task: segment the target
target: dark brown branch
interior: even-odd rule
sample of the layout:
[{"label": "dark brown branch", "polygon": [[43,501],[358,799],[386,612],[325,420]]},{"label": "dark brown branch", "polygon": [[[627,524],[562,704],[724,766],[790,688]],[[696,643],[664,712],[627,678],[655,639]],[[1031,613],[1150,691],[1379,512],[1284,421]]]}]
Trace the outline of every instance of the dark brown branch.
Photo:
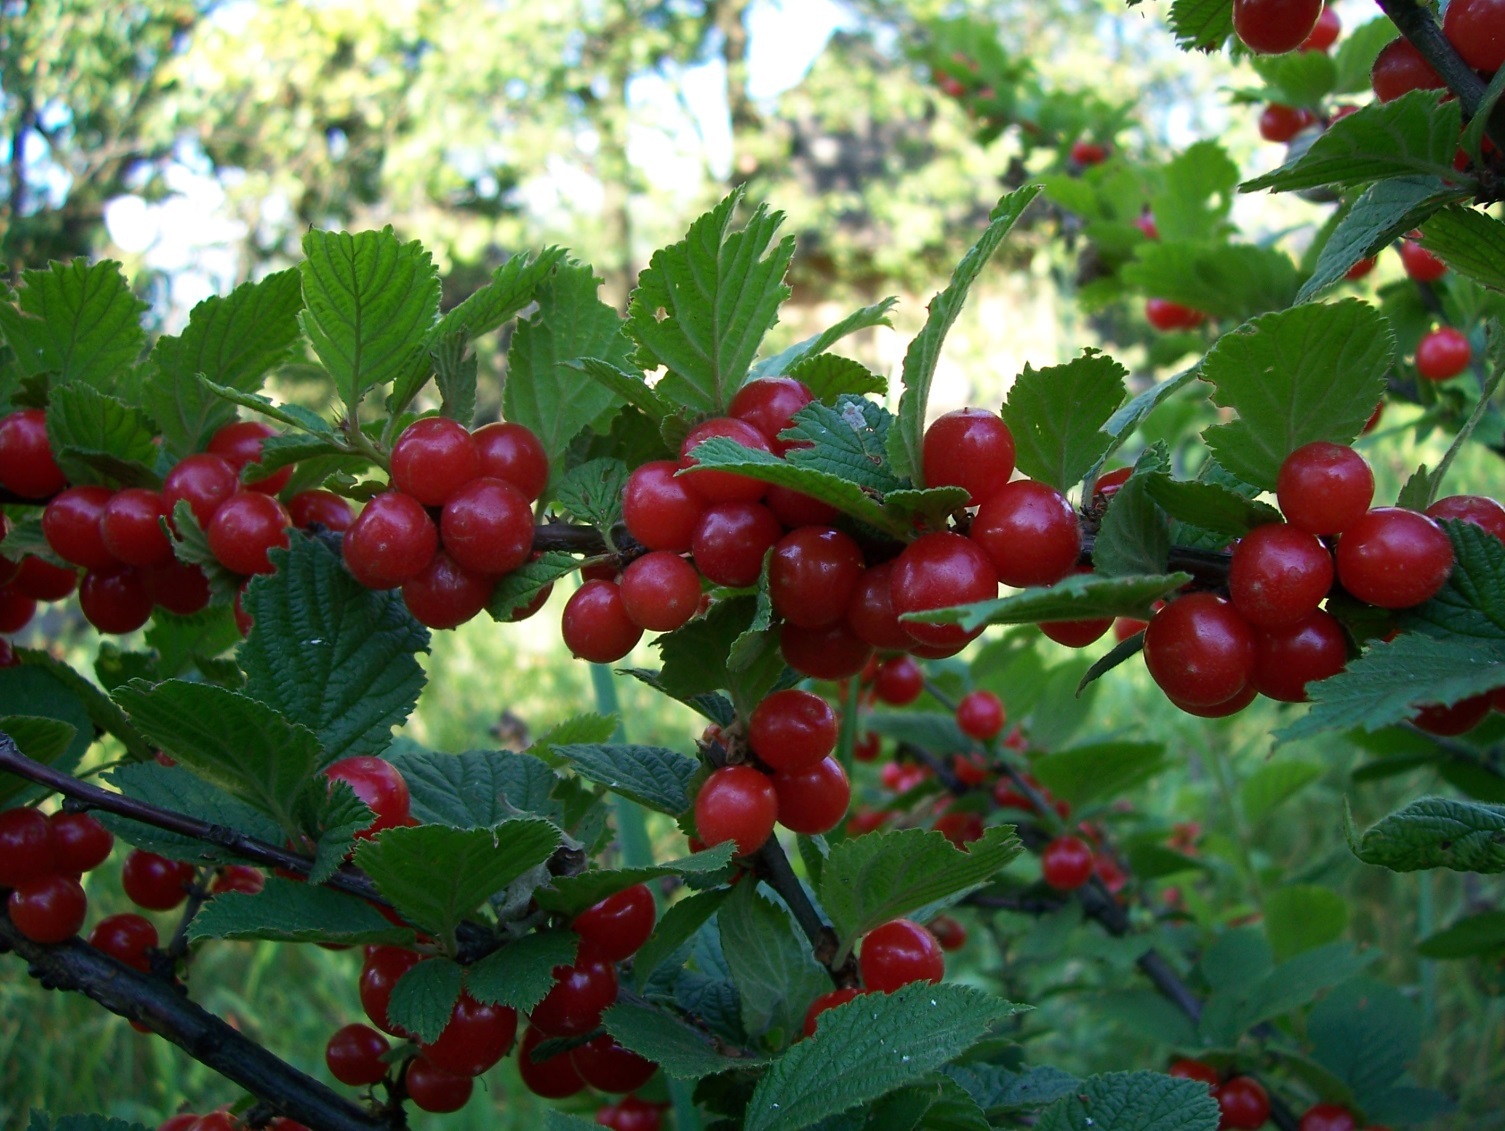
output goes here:
[{"label": "dark brown branch", "polygon": [[826,966],[837,986],[856,985],[856,972],[851,958],[839,966],[833,965],[840,941],[832,927],[827,924],[795,874],[781,844],[772,835],[753,856],[758,877],[770,886],[785,902],[810,944],[816,959]]},{"label": "dark brown branch", "polygon": [[285,1115],[317,1131],[388,1131],[401,1125],[400,1113],[377,1115],[365,1111],[298,1070],[188,999],[167,981],[137,972],[77,938],[47,947],[25,938],[0,908],[0,942],[28,962],[31,975],[45,987],[82,993],[113,1013],[143,1025]]}]

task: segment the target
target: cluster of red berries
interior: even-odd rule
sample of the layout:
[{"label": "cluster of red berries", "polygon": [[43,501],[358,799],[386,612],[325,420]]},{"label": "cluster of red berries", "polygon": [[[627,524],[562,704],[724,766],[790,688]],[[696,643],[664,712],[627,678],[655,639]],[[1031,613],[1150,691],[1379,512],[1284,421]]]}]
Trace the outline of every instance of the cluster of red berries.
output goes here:
[{"label": "cluster of red berries", "polygon": [[30,940],[50,945],[76,935],[86,918],[87,898],[79,878],[105,861],[113,848],[113,836],[89,814],[61,810],[49,816],[34,808],[20,807],[0,811],[0,888],[8,888],[7,913],[18,930]]},{"label": "cluster of red berries", "polygon": [[[249,1125],[233,1114],[226,1107],[207,1113],[182,1113],[171,1116],[158,1125],[157,1131],[248,1131]],[[309,1131],[306,1125],[286,1117],[275,1117],[263,1126],[266,1131]]]},{"label": "cluster of red berries", "polygon": [[863,937],[858,952],[858,966],[862,987],[841,987],[820,995],[812,1001],[805,1014],[803,1030],[805,1037],[815,1035],[820,1015],[830,1009],[853,1000],[863,993],[890,993],[915,982],[939,983],[944,976],[945,966],[942,942],[932,930],[910,919],[900,918],[879,925]]},{"label": "cluster of red berries", "polygon": [[[1256,1131],[1270,1120],[1271,1106],[1268,1094],[1263,1085],[1252,1076],[1235,1074],[1227,1077],[1205,1062],[1189,1059],[1178,1059],[1166,1070],[1170,1076],[1200,1081],[1208,1085],[1220,1109],[1219,1131]],[[1351,1111],[1341,1105],[1317,1102],[1307,1109],[1299,1119],[1299,1131],[1359,1131],[1358,1121]],[[1363,1131],[1390,1131],[1385,1126],[1371,1125]]]},{"label": "cluster of red berries", "polygon": [[[641,883],[610,896],[577,915],[570,926],[580,938],[575,962],[554,968],[554,985],[529,1013],[529,1024],[518,1040],[519,1016],[511,1007],[485,1004],[463,992],[440,1035],[431,1042],[417,1041],[411,1058],[392,1057],[389,1036],[405,1039],[411,1036],[389,1018],[390,999],[399,979],[427,957],[416,950],[390,946],[368,946],[359,979],[360,1000],[371,1024],[353,1023],[334,1032],[325,1048],[326,1065],[339,1082],[360,1087],[375,1085],[399,1070],[407,1096],[421,1109],[433,1112],[456,1111],[469,1100],[475,1078],[495,1065],[517,1044],[521,1079],[532,1092],[546,1098],[565,1098],[590,1087],[609,1094],[631,1093],[645,1086],[658,1067],[603,1034],[543,1060],[534,1060],[533,1050],[545,1040],[584,1036],[599,1026],[603,1012],[616,1000],[618,988],[616,964],[630,957],[649,938],[656,918],[652,893]],[[640,1108],[658,1110],[629,1096],[611,1106],[619,1110],[609,1115],[632,1127],[656,1126]]]},{"label": "cluster of red berries", "polygon": [[404,602],[416,619],[432,628],[452,628],[472,618],[485,607],[499,579],[528,561],[533,551],[534,526],[531,506],[547,485],[549,469],[545,452],[537,437],[524,426],[511,423],[490,423],[473,432],[447,417],[425,417],[410,424],[394,443],[390,460],[390,489],[371,499],[345,533],[342,552],[349,572],[363,585],[374,590],[401,587]]}]

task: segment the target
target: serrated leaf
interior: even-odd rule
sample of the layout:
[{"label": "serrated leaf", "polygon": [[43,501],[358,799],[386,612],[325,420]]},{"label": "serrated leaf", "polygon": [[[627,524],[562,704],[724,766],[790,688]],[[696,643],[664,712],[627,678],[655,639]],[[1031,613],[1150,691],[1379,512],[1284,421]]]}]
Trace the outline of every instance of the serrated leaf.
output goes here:
[{"label": "serrated leaf", "polygon": [[1103,517],[1091,551],[1094,572],[1100,579],[1164,574],[1168,569],[1171,535],[1168,516],[1150,496],[1150,484],[1162,466],[1164,451],[1158,444],[1141,455],[1134,471],[1114,496]]},{"label": "serrated leaf", "polygon": [[1433,797],[1419,799],[1382,819],[1359,837],[1349,831],[1349,843],[1355,855],[1363,862],[1396,871],[1411,871],[1438,867],[1467,872],[1494,873],[1505,871],[1505,806]]},{"label": "serrated leaf", "polygon": [[677,406],[658,391],[657,386],[650,386],[645,381],[643,375],[602,359],[588,357],[568,364],[607,389],[625,403],[634,406],[649,418],[655,426],[660,426],[678,411]]},{"label": "serrated leaf", "polygon": [[1079,1082],[1078,1078],[1057,1068],[1041,1066],[1017,1072],[1001,1066],[987,1063],[953,1064],[942,1069],[947,1076],[958,1083],[980,1107],[987,1109],[1022,1109],[1038,1107],[1071,1092]]},{"label": "serrated leaf", "polygon": [[691,938],[718,910],[734,889],[725,886],[692,894],[672,905],[659,919],[652,934],[634,956],[633,971],[639,990],[647,985],[651,976],[660,965]]},{"label": "serrated leaf", "polygon": [[745,1131],[792,1131],[878,1098],[930,1074],[982,1039],[994,1024],[1020,1008],[976,988],[944,983],[937,985],[911,984],[889,994],[867,994],[825,1012],[814,1036],[802,1040],[777,1060],[760,1080],[747,1107]]},{"label": "serrated leaf", "polygon": [[960,851],[939,832],[913,829],[876,833],[845,840],[832,847],[821,878],[819,900],[837,932],[844,955],[857,938],[883,922],[943,901],[953,901],[990,879],[1021,850],[1011,827],[993,827]]},{"label": "serrated leaf", "polygon": [[406,751],[392,759],[409,785],[412,813],[422,824],[443,824],[461,828],[489,827],[526,812],[558,821],[562,819],[562,806],[550,796],[558,778],[541,759],[502,750],[494,751],[472,751],[460,754]]},{"label": "serrated leaf", "polygon": [[753,1055],[730,1056],[721,1054],[711,1035],[692,1027],[670,1014],[650,1006],[619,1002],[605,1012],[603,1022],[608,1032],[623,1046],[658,1064],[667,1075],[676,1079],[692,1080],[734,1069],[755,1068],[767,1062],[763,1058]]},{"label": "serrated leaf", "polygon": [[151,686],[136,682],[117,689],[113,697],[144,736],[193,772],[275,819],[284,828],[291,830],[296,800],[319,765],[320,749],[317,735],[253,698],[213,685],[170,680]]},{"label": "serrated leaf", "polygon": [[1454,207],[1440,212],[1429,218],[1423,230],[1423,247],[1444,260],[1449,267],[1476,283],[1495,291],[1505,291],[1505,222],[1474,208]]},{"label": "serrated leaf", "polygon": [[621,519],[623,494],[630,472],[626,464],[617,459],[602,458],[588,461],[571,469],[554,484],[551,491],[557,505],[566,513],[579,521],[607,532]]},{"label": "serrated leaf", "polygon": [[199,659],[210,659],[222,655],[242,639],[230,606],[212,606],[192,615],[180,616],[161,608],[156,610],[145,634],[145,643],[157,654],[157,678],[170,677],[182,674]]},{"label": "serrated leaf", "polygon": [[1379,957],[1379,951],[1359,953],[1349,943],[1335,942],[1302,952],[1280,963],[1264,977],[1249,996],[1246,1025],[1251,1026],[1281,1016],[1314,1000],[1324,991],[1352,979]]},{"label": "serrated leaf", "polygon": [[1345,277],[1347,271],[1363,258],[1376,254],[1403,234],[1415,228],[1439,210],[1468,196],[1440,177],[1413,175],[1382,180],[1366,189],[1344,215],[1325,243],[1312,276],[1304,283],[1296,298],[1298,304],[1309,301]]},{"label": "serrated leaf", "polygon": [[1442,930],[1434,933],[1417,943],[1415,948],[1417,955],[1432,959],[1461,959],[1505,950],[1505,911],[1484,911],[1458,920]]},{"label": "serrated leaf", "polygon": [[133,295],[117,261],[103,260],[92,263],[83,255],[67,263],[51,263],[47,268],[24,271],[14,304],[0,300],[0,331],[13,352],[15,366],[23,378],[46,374],[59,383],[74,382],[101,390],[111,390],[142,354],[146,339],[141,320],[148,306]]},{"label": "serrated leaf", "polygon": [[156,372],[142,384],[143,404],[162,431],[164,450],[178,458],[203,449],[215,430],[234,419],[234,409],[197,379],[199,374],[222,386],[255,392],[268,373],[290,357],[299,339],[298,313],[302,305],[301,280],[297,269],[287,269],[238,286],[229,296],[209,296],[194,307],[182,334],[159,337],[149,359]]},{"label": "serrated leaf", "polygon": [[759,600],[751,597],[735,597],[716,603],[704,617],[697,618],[675,631],[658,637],[654,643],[664,660],[659,680],[664,692],[684,702],[695,696],[729,688],[728,665],[733,645],[745,634],[759,630],[755,628],[759,615]]},{"label": "serrated leaf", "polygon": [[724,842],[704,851],[664,863],[619,869],[593,869],[570,876],[555,878],[549,887],[540,889],[535,897],[540,907],[563,914],[573,915],[628,887],[666,876],[702,876],[720,871],[730,863],[732,856],[731,842]]},{"label": "serrated leaf", "polygon": [[563,744],[554,747],[554,751],[584,777],[653,810],[676,816],[686,811],[690,805],[689,784],[699,768],[698,762],[668,748],[613,744]]},{"label": "serrated leaf", "polygon": [[[819,373],[826,371],[820,364],[825,351],[842,338],[859,330],[877,327],[892,327],[888,315],[899,300],[895,297],[889,297],[853,312],[823,331],[757,363],[749,372],[749,379],[785,375],[804,381],[818,400],[829,401],[839,392],[861,393],[886,391],[886,382],[869,373],[882,387],[876,389],[848,388],[820,391],[800,371]],[[857,364],[842,358],[830,359],[850,366]]]},{"label": "serrated leaf", "polygon": [[540,439],[552,468],[560,467],[571,439],[624,400],[605,385],[587,379],[569,363],[586,356],[623,368],[628,364],[632,346],[623,333],[620,315],[597,297],[600,281],[590,266],[569,263],[560,267],[537,291],[538,310],[518,323],[508,350],[508,374],[503,390],[503,411],[507,420],[527,426]]},{"label": "serrated leaf", "polygon": [[439,310],[440,284],[431,256],[417,241],[400,243],[390,227],[361,233],[310,231],[303,238],[304,261],[299,267],[305,308],[298,319],[316,354],[333,378],[340,400],[351,417],[368,390],[400,378],[417,366],[427,367],[426,341]]},{"label": "serrated leaf", "polygon": [[[726,696],[718,694],[698,694],[680,700],[703,717],[719,726],[729,726],[734,719],[736,712],[734,704]],[[617,668],[617,673],[628,675],[667,696],[674,698],[663,683],[660,672],[637,668]]]},{"label": "serrated leaf", "polygon": [[819,354],[807,357],[789,368],[788,375],[806,385],[816,401],[828,404],[834,403],[841,395],[882,396],[887,393],[888,383],[885,378],[873,372],[861,363],[845,357],[828,354]]},{"label": "serrated leaf", "polygon": [[740,997],[744,1032],[753,1037],[778,1038],[780,1046],[801,1034],[805,1013],[813,999],[830,988],[830,974],[814,960],[804,939],[795,937],[792,919],[785,909],[760,895],[753,883],[742,883],[719,909],[717,921],[722,947]]},{"label": "serrated leaf", "polygon": [[1437,91],[1415,90],[1387,103],[1375,102],[1333,122],[1301,156],[1273,171],[1241,184],[1241,191],[1251,192],[1268,189],[1280,193],[1330,185],[1355,186],[1387,178],[1409,176],[1459,178],[1452,165],[1461,126],[1460,108],[1456,100],[1439,103]]},{"label": "serrated leaf", "polygon": [[1159,474],[1148,477],[1146,485],[1149,496],[1171,517],[1181,522],[1232,537],[1240,537],[1259,525],[1282,522],[1281,512],[1268,504],[1248,498],[1216,482],[1178,481]]},{"label": "serrated leaf", "polygon": [[1104,798],[1124,795],[1127,791],[1160,771],[1166,763],[1166,750],[1162,743],[1103,742],[1046,754],[1032,762],[1031,770],[1043,785],[1076,806]]},{"label": "serrated leaf", "polygon": [[[316,413],[311,410],[292,403],[276,403],[258,393],[243,391],[202,379],[204,386],[216,395],[231,403],[247,409],[299,431],[308,433],[332,445],[339,435],[332,426]],[[269,440],[275,450],[283,445]]]},{"label": "serrated leaf", "polygon": [[1159,183],[1150,194],[1149,205],[1160,239],[1166,241],[1207,240],[1221,237],[1225,230],[1239,176],[1239,168],[1219,143],[1210,139],[1193,143],[1170,160],[1159,172]]},{"label": "serrated leaf", "polygon": [[1124,400],[1126,370],[1109,356],[1090,352],[1065,364],[1037,370],[1027,365],[1012,387],[1001,415],[1014,436],[1018,470],[1065,493],[1107,454],[1113,439],[1101,430]]},{"label": "serrated leaf", "polygon": [[654,253],[629,302],[625,329],[637,346],[633,361],[645,370],[661,366],[668,370],[658,384],[658,394],[697,413],[722,413],[743,382],[762,339],[778,318],[778,308],[790,291],[783,279],[794,250],[793,236],[773,242],[784,215],[759,203],[741,230],[732,230],[733,215],[743,195],[738,189],[691,225],[684,239]]},{"label": "serrated leaf", "polygon": [[[37,714],[8,713],[0,718],[0,732],[9,737],[22,754],[34,761],[66,771],[77,765],[92,736],[82,728],[88,721],[81,711],[59,699],[60,708],[74,715],[73,721]],[[28,697],[16,693],[22,690],[21,684],[47,678],[41,672],[34,672],[20,680],[0,680],[0,700],[6,711],[17,711]],[[0,771],[0,805],[8,806],[17,798],[36,791],[34,782]],[[36,702],[24,703],[28,710],[37,711]]]},{"label": "serrated leaf", "polygon": [[1264,902],[1265,928],[1276,960],[1284,960],[1311,949],[1337,941],[1344,934],[1349,922],[1348,904],[1342,896],[1328,888],[1305,884],[1286,884],[1266,894]]},{"label": "serrated leaf", "polygon": [[1179,45],[1183,50],[1219,48],[1233,31],[1232,16],[1232,0],[1173,0],[1170,15],[1170,25]]},{"label": "serrated leaf", "polygon": [[1338,81],[1336,62],[1324,51],[1295,51],[1276,55],[1255,56],[1251,60],[1254,69],[1265,82],[1267,100],[1295,107],[1318,107],[1323,99],[1331,93]]},{"label": "serrated leaf", "polygon": [[159,487],[161,481],[152,469],[158,451],[154,438],[158,432],[142,410],[83,382],[54,380],[50,387],[47,420],[48,437],[55,457],[70,482],[120,486]]},{"label": "serrated leaf", "polygon": [[[262,813],[214,787],[181,766],[167,767],[153,761],[124,764],[108,771],[107,781],[124,795],[170,812],[189,814],[210,823],[268,843],[278,843],[283,835],[278,825]],[[209,843],[109,814],[101,814],[101,820],[123,841],[175,859],[214,864],[238,861],[238,856]]]},{"label": "serrated leaf", "polygon": [[1261,316],[1222,338],[1204,360],[1201,376],[1215,385],[1214,403],[1237,411],[1238,421],[1214,426],[1202,433],[1220,464],[1245,482],[1273,491],[1280,463],[1296,448],[1316,440],[1346,443],[1358,435],[1385,390],[1385,375],[1393,361],[1394,341],[1387,322],[1378,311],[1355,299],[1321,306],[1305,306]]},{"label": "serrated leaf", "polygon": [[537,253],[525,252],[513,255],[493,272],[490,280],[459,304],[444,314],[432,332],[435,338],[461,332],[473,341],[499,328],[532,301],[536,290],[566,255],[565,248],[549,247]]},{"label": "serrated leaf", "polygon": [[474,421],[479,359],[469,348],[468,338],[463,331],[439,336],[430,347],[428,352],[436,385],[441,397],[441,416],[457,421],[469,430]]},{"label": "serrated leaf", "polygon": [[207,901],[193,917],[187,934],[190,941],[211,938],[238,939],[262,939],[291,942],[327,942],[351,945],[373,943],[404,945],[412,943],[413,931],[393,925],[365,900],[333,889],[269,876],[262,891],[254,895],[238,892],[222,893]]},{"label": "serrated leaf", "polygon": [[398,591],[367,590],[348,575],[332,551],[312,539],[296,538],[286,552],[274,551],[275,573],[255,578],[242,599],[257,626],[241,646],[237,657],[247,676],[245,694],[273,707],[318,736],[326,764],[347,756],[378,754],[390,743],[391,729],[408,717],[426,680],[414,653],[427,651],[428,632],[409,615]]},{"label": "serrated leaf", "polygon": [[186,499],[179,499],[174,507],[168,532],[176,559],[181,563],[197,566],[204,576],[211,595],[211,603],[224,606],[232,603],[240,589],[242,578],[226,569],[217,559],[209,545],[205,529],[198,521]]},{"label": "serrated leaf", "polygon": [[1273,810],[1299,792],[1306,786],[1322,777],[1326,768],[1319,763],[1290,760],[1270,761],[1253,772],[1242,782],[1239,793],[1245,820],[1250,827],[1259,827]]},{"label": "serrated leaf", "polygon": [[422,1042],[432,1042],[440,1036],[449,1020],[460,997],[465,974],[464,967],[440,957],[419,962],[403,973],[393,988],[387,1010],[390,1021]]},{"label": "serrated leaf", "polygon": [[553,753],[554,747],[567,744],[585,744],[606,742],[617,733],[618,723],[617,716],[592,713],[581,713],[556,724],[535,739],[524,753],[556,765],[561,761]]},{"label": "serrated leaf", "polygon": [[458,829],[439,826],[400,827],[389,829],[356,847],[355,861],[405,919],[450,938],[459,921],[524,874],[546,863],[560,843],[561,833],[550,821],[529,817],[502,822],[490,828]]},{"label": "serrated leaf", "polygon": [[1123,281],[1145,295],[1173,301],[1216,318],[1241,319],[1289,306],[1298,289],[1296,266],[1285,252],[1272,248],[1216,241],[1151,241],[1136,247],[1135,259],[1122,268]]},{"label": "serrated leaf", "polygon": [[571,964],[575,961],[579,938],[571,931],[533,932],[513,941],[486,956],[466,969],[465,988],[476,999],[485,1003],[508,1006],[521,1012],[531,1010],[545,995],[554,983],[554,967]]},{"label": "serrated leaf", "polygon": [[1406,1067],[1420,1051],[1421,1023],[1419,1008],[1393,987],[1370,978],[1340,986],[1315,1006],[1307,1020],[1307,1034],[1314,1059],[1348,1085],[1357,1096],[1363,1097],[1367,1110],[1369,1097],[1403,1079]]},{"label": "serrated leaf", "polygon": [[1372,90],[1371,75],[1373,64],[1380,50],[1395,38],[1396,27],[1387,17],[1380,16],[1355,27],[1346,29],[1333,54],[1338,74],[1334,93],[1358,93]]},{"label": "serrated leaf", "polygon": [[907,348],[902,368],[903,394],[900,401],[898,420],[888,439],[888,456],[896,474],[923,486],[922,463],[922,441],[931,384],[945,338],[961,311],[969,291],[1027,207],[1041,191],[1038,185],[1029,185],[1003,197],[991,211],[988,226],[953,271],[949,284],[929,302],[926,323]]},{"label": "serrated leaf", "polygon": [[1023,589],[1015,595],[994,600],[906,615],[900,619],[934,623],[959,623],[969,631],[986,625],[1036,623],[1043,621],[1076,620],[1103,617],[1145,615],[1154,601],[1174,591],[1191,579],[1188,573],[1171,573],[1122,577],[1100,577],[1094,574],[1073,574],[1053,586]]},{"label": "serrated leaf", "polygon": [[1119,1072],[1087,1077],[1069,1097],[1064,1097],[1045,1109],[1035,1125],[1038,1131],[1080,1131],[1085,1126],[1111,1128],[1115,1131],[1216,1131],[1219,1125],[1219,1109],[1208,1088],[1198,1081],[1176,1078],[1152,1072]]}]

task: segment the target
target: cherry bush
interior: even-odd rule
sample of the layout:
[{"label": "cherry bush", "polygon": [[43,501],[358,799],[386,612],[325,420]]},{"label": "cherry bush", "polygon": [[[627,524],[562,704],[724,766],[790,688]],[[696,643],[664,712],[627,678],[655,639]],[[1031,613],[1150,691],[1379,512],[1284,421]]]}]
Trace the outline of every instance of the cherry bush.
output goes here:
[{"label": "cherry bush", "polygon": [[[1396,768],[1430,764],[1461,796],[1420,798],[1348,840],[1360,862],[1394,870],[1505,871],[1499,718],[1505,706],[1505,506],[1483,495],[1441,495],[1451,461],[1466,442],[1500,448],[1505,225],[1500,219],[1505,10],[1497,0],[1452,0],[1445,19],[1398,0],[1367,26],[1344,30],[1318,0],[1176,0],[1171,29],[1188,49],[1235,43],[1256,79],[1262,136],[1290,150],[1278,169],[1247,182],[1213,141],[1159,163],[1122,154],[1118,111],[1041,88],[977,26],[942,22],[916,51],[989,140],[1009,130],[1059,155],[1053,171],[1003,197],[908,347],[895,411],[884,379],[836,350],[851,332],[888,323],[889,299],[779,353],[764,353],[795,248],[777,212],[734,191],[649,262],[623,316],[598,299],[595,273],[557,248],[511,258],[471,298],[443,313],[431,256],[389,231],[307,233],[301,263],[196,306],[183,332],[151,343],[118,264],[76,261],[27,272],[0,308],[10,413],[0,420],[0,483],[7,503],[0,619],[14,633],[44,604],[70,598],[106,639],[88,675],[41,649],[1,647],[0,940],[46,985],[82,993],[224,1074],[226,1108],[170,1116],[161,1128],[398,1129],[409,1111],[455,1112],[505,1056],[531,1092],[561,1103],[548,1125],[613,1127],[892,1128],[1335,1129],[1423,1124],[1450,1100],[1407,1077],[1421,1024],[1402,993],[1364,973],[1373,957],[1324,926],[1332,892],[1292,885],[1279,940],[1227,916],[1177,916],[1180,894],[1157,883],[1198,868],[1196,827],[1141,831],[1116,801],[1166,764],[1166,744],[1103,740],[1059,748],[1020,723],[1017,681],[1030,627],[1093,658],[1075,692],[1140,661],[1169,703],[1192,716],[1227,717],[1261,697],[1287,703],[1262,813],[1311,779],[1278,771],[1279,745],[1322,734],[1403,726],[1439,740]],[[395,734],[418,703],[432,631],[489,616],[504,634],[577,573],[558,632],[574,657],[612,666],[651,633],[660,665],[624,671],[704,716],[695,755],[622,741],[615,717],[581,712],[516,752],[435,753]],[[1026,1006],[947,975],[947,954],[997,941],[972,908],[1093,922],[1167,1005],[1174,1060],[1081,1079],[1037,1059],[1009,1022]],[[1084,303],[1144,306],[1109,334],[1181,372],[1149,383],[1102,351],[1017,375],[1002,407],[926,413],[946,334],[1010,231],[1068,214],[1093,255]],[[324,1057],[338,1093],[204,1010],[185,993],[199,949],[244,938],[365,949],[353,976],[365,1016],[332,1022]],[[1354,444],[1389,399],[1416,402],[1453,445],[1389,500]],[[1228,219],[1233,190],[1301,193],[1333,207],[1303,258],[1241,238]],[[502,422],[477,425],[477,340],[510,326]],[[266,381],[293,359],[321,368],[336,397],[327,416],[265,395]],[[125,895],[144,912],[92,921],[80,878],[118,852]],[[617,846],[645,810],[667,815],[686,840],[672,859]],[[1359,297],[1331,297],[1395,246],[1407,278]],[[1158,422],[1209,397],[1217,422],[1168,444]],[[1449,941],[1453,955],[1499,951],[1500,926],[1463,922]],[[96,781],[74,774],[96,739],[121,753]],[[57,1128],[120,1126],[70,1115]]]}]

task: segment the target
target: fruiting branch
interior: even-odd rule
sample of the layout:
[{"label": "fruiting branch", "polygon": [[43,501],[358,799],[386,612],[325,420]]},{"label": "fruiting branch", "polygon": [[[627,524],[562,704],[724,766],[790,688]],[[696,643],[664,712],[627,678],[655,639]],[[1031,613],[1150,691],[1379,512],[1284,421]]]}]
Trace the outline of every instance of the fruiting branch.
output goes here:
[{"label": "fruiting branch", "polygon": [[[1461,57],[1446,37],[1431,11],[1413,0],[1377,0],[1378,6],[1459,98],[1465,117],[1472,118],[1483,109],[1486,85]],[[1491,108],[1487,130],[1490,140],[1505,149],[1505,99]]]}]

